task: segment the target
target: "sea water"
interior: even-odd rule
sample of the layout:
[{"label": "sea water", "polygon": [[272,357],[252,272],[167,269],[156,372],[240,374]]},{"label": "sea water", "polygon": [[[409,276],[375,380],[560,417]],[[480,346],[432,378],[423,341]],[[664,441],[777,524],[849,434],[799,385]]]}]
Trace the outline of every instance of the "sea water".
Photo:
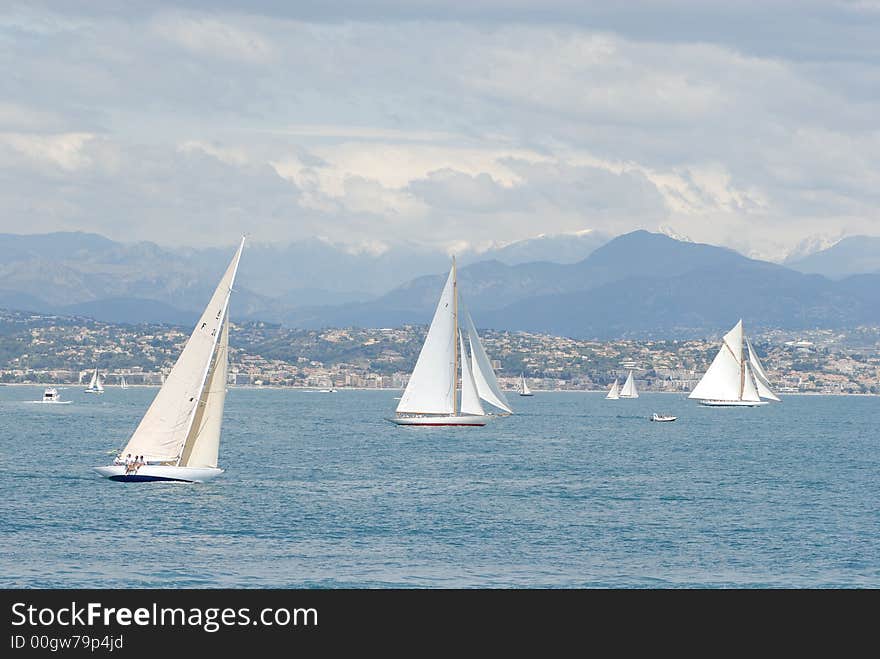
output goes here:
[{"label": "sea water", "polygon": [[[297,389],[229,389],[219,459],[226,472],[211,483],[116,483],[99,477],[89,468],[108,463],[137,425],[157,389],[108,387],[103,395],[85,395],[80,387],[64,387],[60,394],[74,403],[61,406],[28,403],[42,396],[42,387],[0,386],[0,585],[7,587],[273,587],[880,587],[880,397],[786,396],[781,404],[742,409],[706,409],[678,394],[644,394],[637,400],[606,401],[602,392],[537,392],[531,399],[509,394],[515,413],[483,428],[402,428],[388,422],[400,392],[342,390],[331,394]],[[652,411],[679,416],[673,423],[650,422]]]}]

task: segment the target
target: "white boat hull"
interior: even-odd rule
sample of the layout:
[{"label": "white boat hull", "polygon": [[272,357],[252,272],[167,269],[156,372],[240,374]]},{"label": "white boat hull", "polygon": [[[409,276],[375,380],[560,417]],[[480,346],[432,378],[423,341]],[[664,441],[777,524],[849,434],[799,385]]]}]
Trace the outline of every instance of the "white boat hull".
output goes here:
[{"label": "white boat hull", "polygon": [[767,405],[766,401],[741,401],[732,400],[728,401],[722,400],[699,400],[700,404],[704,406],[715,407],[753,407]]},{"label": "white boat hull", "polygon": [[161,465],[145,465],[130,473],[126,473],[127,469],[125,465],[110,465],[102,467],[93,467],[94,471],[106,478],[120,482],[140,482],[169,481],[202,483],[213,479],[220,475],[224,470],[219,468],[201,467],[184,467]]},{"label": "white boat hull", "polygon": [[491,417],[487,415],[458,415],[436,416],[426,415],[424,416],[397,416],[393,417],[389,420],[398,425],[407,426],[424,426],[428,427],[433,426],[460,426],[475,427],[484,426],[490,421]]}]

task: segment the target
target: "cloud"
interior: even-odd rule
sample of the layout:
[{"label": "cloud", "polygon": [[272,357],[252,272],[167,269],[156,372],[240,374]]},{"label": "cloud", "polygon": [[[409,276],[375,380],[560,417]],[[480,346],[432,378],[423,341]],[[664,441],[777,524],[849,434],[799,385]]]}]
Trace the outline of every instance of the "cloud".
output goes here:
[{"label": "cloud", "polygon": [[152,21],[152,30],[161,37],[196,54],[254,63],[264,63],[274,58],[275,48],[268,39],[252,31],[214,17],[170,13],[161,15]]},{"label": "cloud", "polygon": [[21,5],[0,18],[0,44],[8,70],[0,112],[0,231],[28,225],[112,232],[112,236],[205,244],[234,239],[244,222],[275,241],[319,236],[356,245],[413,241],[445,245],[464,240],[482,244],[588,228],[614,231],[668,226],[697,240],[727,244],[753,253],[782,254],[812,235],[880,231],[878,204],[880,47],[875,39],[879,18],[866,3],[700,3],[690,0],[643,0],[622,4],[511,0],[478,3],[402,2],[192,2],[52,3]]}]

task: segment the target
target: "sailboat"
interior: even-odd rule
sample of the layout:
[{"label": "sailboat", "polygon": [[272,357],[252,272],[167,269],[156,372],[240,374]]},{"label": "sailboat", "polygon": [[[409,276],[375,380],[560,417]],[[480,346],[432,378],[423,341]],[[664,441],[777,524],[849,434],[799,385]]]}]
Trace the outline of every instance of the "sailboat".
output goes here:
[{"label": "sailboat", "polygon": [[621,398],[638,398],[639,396],[633,378],[633,372],[631,369],[623,386],[620,391],[619,396]]},{"label": "sailboat", "polygon": [[616,400],[620,398],[619,391],[619,383],[617,378],[614,382],[611,388],[606,396],[606,399]]},{"label": "sailboat", "polygon": [[534,395],[528,387],[524,374],[521,373],[521,378],[519,392],[519,396],[532,396]]},{"label": "sailboat", "polygon": [[[699,400],[702,405],[719,407],[726,406],[742,406],[753,407],[768,404],[766,400],[781,401],[772,390],[765,370],[752,346],[744,334],[742,319],[723,337],[722,346],[708,369],[689,396],[689,398]],[[748,358],[743,357],[743,345],[744,339],[747,347]]]},{"label": "sailboat", "polygon": [[[457,284],[456,264],[454,260],[442,292],[433,318],[415,366],[396,410],[396,415],[389,420],[399,425],[412,426],[483,426],[496,415],[487,413],[481,403],[485,402],[511,415],[512,410],[502,392],[469,313],[460,303]],[[460,403],[458,392],[458,376],[459,366],[461,373]]]},{"label": "sailboat", "polygon": [[156,481],[206,482],[224,472],[217,466],[221,426],[226,392],[228,364],[229,301],[244,244],[244,237],[240,245],[184,348],[137,428],[112,465],[94,468],[97,473],[112,480],[133,482]]},{"label": "sailboat", "polygon": [[100,376],[98,372],[98,368],[96,367],[92,375],[90,382],[88,386],[85,390],[85,393],[93,393],[100,394],[104,393],[104,388]]},{"label": "sailboat", "polygon": [[128,385],[124,377],[125,376],[120,376],[120,388],[124,389],[129,387],[128,386]]}]

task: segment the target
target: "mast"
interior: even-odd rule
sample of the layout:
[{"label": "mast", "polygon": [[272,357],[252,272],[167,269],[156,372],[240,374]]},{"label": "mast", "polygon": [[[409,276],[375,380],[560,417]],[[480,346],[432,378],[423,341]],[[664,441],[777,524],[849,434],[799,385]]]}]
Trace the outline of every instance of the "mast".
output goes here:
[{"label": "mast", "polygon": [[[452,261],[453,283],[453,336],[457,338],[459,333],[458,330],[458,306],[457,283],[457,276],[455,256],[453,254]],[[457,398],[456,391],[458,367],[458,341],[454,340],[454,356],[452,378],[452,384],[453,416],[457,415]]]},{"label": "mast", "polygon": [[[213,339],[212,343],[212,347],[209,358],[201,376],[197,397],[201,402],[208,376],[214,361],[217,348],[218,342],[223,331],[223,323],[219,326],[220,332],[214,331],[212,335]],[[241,254],[245,240],[245,236],[242,236],[241,242],[235,257],[235,261],[230,281],[225,294],[225,299],[221,310],[217,315],[217,319],[223,318],[225,323],[228,308],[232,291],[232,285],[236,276]],[[184,441],[179,450],[176,460],[175,465],[180,466],[184,451],[186,447],[186,438],[190,433],[197,413],[199,409],[199,404],[197,403],[190,412],[187,424],[187,432]]]}]

